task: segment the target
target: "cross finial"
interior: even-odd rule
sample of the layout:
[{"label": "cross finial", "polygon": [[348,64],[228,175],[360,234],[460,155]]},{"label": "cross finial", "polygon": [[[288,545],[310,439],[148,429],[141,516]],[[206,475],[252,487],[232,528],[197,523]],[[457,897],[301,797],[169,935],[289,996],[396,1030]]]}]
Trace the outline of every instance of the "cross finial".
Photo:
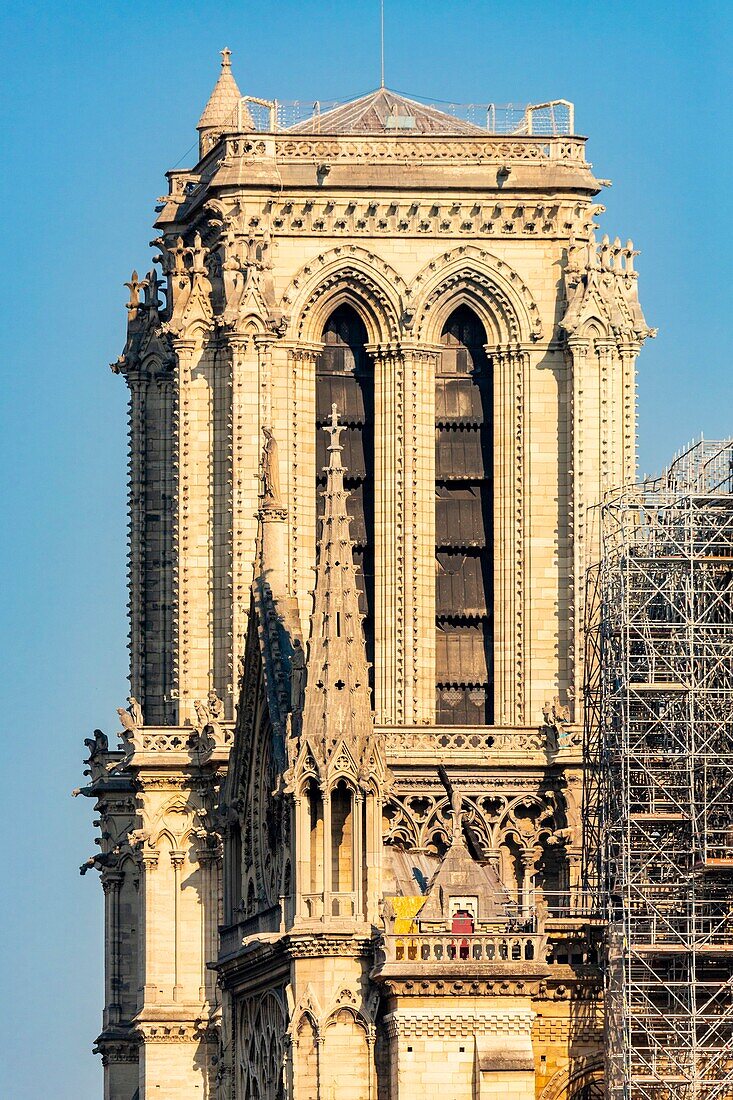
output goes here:
[{"label": "cross finial", "polygon": [[330,435],[331,439],[328,450],[332,452],[339,452],[343,449],[340,443],[340,434],[345,430],[346,425],[339,423],[338,410],[335,402],[332,405],[330,421],[323,429]]},{"label": "cross finial", "polygon": [[231,51],[227,46],[221,50],[222,62],[222,69],[230,68]]}]

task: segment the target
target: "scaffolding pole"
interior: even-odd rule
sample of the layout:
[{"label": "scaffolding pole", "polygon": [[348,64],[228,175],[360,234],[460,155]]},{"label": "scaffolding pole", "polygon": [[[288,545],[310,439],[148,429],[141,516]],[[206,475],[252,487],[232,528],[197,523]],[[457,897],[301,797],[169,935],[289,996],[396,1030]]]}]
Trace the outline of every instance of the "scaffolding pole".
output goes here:
[{"label": "scaffolding pole", "polygon": [[623,490],[605,500],[598,510],[600,558],[588,572],[586,639],[585,884],[595,889],[608,923],[605,977],[607,1094],[611,1100],[733,1100],[733,440],[722,442],[701,441],[676,459],[662,477]]}]

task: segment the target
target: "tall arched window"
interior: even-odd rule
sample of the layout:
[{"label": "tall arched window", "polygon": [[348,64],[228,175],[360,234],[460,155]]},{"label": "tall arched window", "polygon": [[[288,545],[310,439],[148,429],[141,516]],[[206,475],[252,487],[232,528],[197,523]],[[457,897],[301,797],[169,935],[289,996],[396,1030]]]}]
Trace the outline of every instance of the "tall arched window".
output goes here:
[{"label": "tall arched window", "polygon": [[354,557],[360,590],[360,611],[365,615],[364,626],[368,661],[373,662],[374,556],[373,548],[374,452],[373,409],[374,395],[372,358],[366,353],[367,332],[364,324],[352,306],[340,305],[326,323],[323,335],[324,347],[317,364],[316,377],[316,477],[317,515],[320,519],[323,512],[324,467],[327,463],[327,438],[322,429],[330,417],[332,404],[336,403],[341,421],[347,425],[341,440],[344,449],[342,461],[346,470],[345,485],[349,492],[348,510],[351,517],[351,535],[354,542]]},{"label": "tall arched window", "polygon": [[492,509],[492,380],[490,363],[485,350],[486,336],[482,323],[469,307],[461,306],[452,313],[442,330],[443,349],[436,379],[436,665],[437,722],[441,724],[491,724],[493,715],[492,680]]}]

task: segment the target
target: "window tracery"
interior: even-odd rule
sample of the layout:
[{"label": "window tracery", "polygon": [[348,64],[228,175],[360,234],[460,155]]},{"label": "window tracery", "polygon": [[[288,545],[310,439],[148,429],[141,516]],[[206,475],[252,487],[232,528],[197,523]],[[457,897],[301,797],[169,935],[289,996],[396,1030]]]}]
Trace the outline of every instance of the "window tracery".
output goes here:
[{"label": "window tracery", "polygon": [[238,1065],[236,1100],[284,1100],[284,1040],[287,1024],[287,1015],[282,991],[270,991],[259,997],[246,998],[240,1002],[237,1039]]}]

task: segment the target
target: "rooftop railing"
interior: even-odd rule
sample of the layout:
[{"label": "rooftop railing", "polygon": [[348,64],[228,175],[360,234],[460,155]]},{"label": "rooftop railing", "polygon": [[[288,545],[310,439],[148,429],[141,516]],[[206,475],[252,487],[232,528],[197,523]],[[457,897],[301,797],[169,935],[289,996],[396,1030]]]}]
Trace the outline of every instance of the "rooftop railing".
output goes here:
[{"label": "rooftop railing", "polygon": [[[560,99],[538,104],[524,105],[485,103],[448,103],[411,96],[412,102],[451,116],[463,123],[468,123],[489,134],[502,135],[555,137],[572,135],[575,131],[574,106],[570,101]],[[243,123],[250,116],[258,132],[275,132],[286,131],[300,123],[313,121],[317,132],[322,121],[322,133],[328,133],[328,112],[354,100],[272,101],[246,96],[240,100],[236,118],[232,120],[239,132],[250,128]],[[395,122],[394,131],[399,132],[400,126]],[[397,121],[404,116],[396,115]]]}]

